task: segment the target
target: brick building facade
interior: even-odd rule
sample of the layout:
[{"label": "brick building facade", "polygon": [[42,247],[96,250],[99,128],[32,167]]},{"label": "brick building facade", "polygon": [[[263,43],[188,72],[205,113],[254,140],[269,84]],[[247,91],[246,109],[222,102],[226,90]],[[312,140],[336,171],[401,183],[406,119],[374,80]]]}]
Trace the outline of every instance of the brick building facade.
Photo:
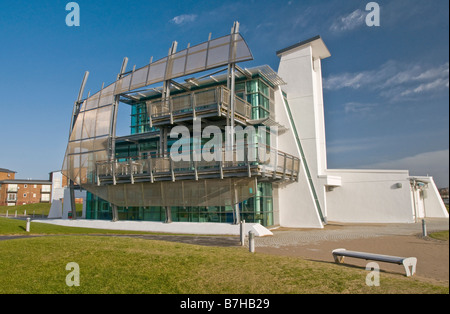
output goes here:
[{"label": "brick building facade", "polygon": [[51,202],[52,182],[49,180],[29,180],[15,179],[15,172],[0,167],[0,206],[12,206],[39,203],[47,203]]}]

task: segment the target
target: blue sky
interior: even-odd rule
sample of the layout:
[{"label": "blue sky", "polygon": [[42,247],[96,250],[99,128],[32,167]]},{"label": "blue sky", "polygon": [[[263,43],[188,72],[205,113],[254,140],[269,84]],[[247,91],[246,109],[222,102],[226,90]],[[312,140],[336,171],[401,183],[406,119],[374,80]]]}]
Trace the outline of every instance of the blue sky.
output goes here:
[{"label": "blue sky", "polygon": [[381,8],[380,27],[368,27],[365,22],[367,1],[356,0],[326,1],[291,0],[203,1],[96,1],[78,0],[81,16],[79,28],[65,25],[67,1],[59,0],[22,1],[0,0],[0,131],[0,167],[17,171],[17,178],[45,179],[50,171],[61,169],[68,136],[70,116],[84,71],[90,72],[86,91],[97,92],[103,82],[108,84],[114,81],[124,57],[129,57],[129,68],[145,66],[153,55],[155,60],[165,56],[173,40],[178,42],[178,49],[205,41],[211,31],[213,38],[228,34],[235,20],[241,22],[240,30],[252,50],[255,60],[241,65],[246,67],[267,64],[277,71],[279,61],[275,51],[320,34],[333,56],[323,61],[324,97],[329,168],[409,169],[412,175],[432,175],[440,188],[449,184],[449,2],[445,0],[403,0],[377,1]]}]

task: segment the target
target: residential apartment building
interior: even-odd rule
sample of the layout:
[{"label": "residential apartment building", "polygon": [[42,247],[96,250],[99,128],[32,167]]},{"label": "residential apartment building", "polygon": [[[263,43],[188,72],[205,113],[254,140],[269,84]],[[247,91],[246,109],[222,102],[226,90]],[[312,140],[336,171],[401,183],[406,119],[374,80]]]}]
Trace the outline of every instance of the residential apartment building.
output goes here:
[{"label": "residential apartment building", "polygon": [[51,181],[43,180],[22,180],[15,179],[11,180],[0,180],[0,206],[11,206],[31,204],[38,203],[50,203],[51,187]]}]

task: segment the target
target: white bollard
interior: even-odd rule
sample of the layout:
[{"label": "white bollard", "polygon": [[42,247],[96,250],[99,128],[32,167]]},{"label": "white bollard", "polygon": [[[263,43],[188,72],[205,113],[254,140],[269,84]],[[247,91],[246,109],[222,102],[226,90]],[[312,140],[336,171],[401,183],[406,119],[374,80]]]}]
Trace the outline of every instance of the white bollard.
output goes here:
[{"label": "white bollard", "polygon": [[255,248],[254,233],[253,231],[249,231],[249,249],[250,253],[254,253],[255,252]]},{"label": "white bollard", "polygon": [[17,209],[15,212],[15,218],[17,218]]},{"label": "white bollard", "polygon": [[8,218],[9,210],[7,210],[6,213],[6,218]]},{"label": "white bollard", "polygon": [[240,227],[240,236],[241,246],[244,246],[245,244],[245,220],[243,220],[242,222],[241,220]]},{"label": "white bollard", "polygon": [[31,219],[29,218],[27,218],[26,231],[26,232],[30,232],[30,223]]}]

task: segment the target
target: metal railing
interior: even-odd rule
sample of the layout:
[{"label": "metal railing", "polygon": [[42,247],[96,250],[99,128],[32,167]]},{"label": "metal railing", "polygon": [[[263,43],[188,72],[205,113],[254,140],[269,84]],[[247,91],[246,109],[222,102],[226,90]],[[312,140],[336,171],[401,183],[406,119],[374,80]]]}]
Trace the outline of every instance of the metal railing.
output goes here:
[{"label": "metal railing", "polygon": [[[204,89],[176,95],[169,97],[167,100],[161,99],[146,102],[148,113],[151,121],[161,119],[166,117],[190,114],[194,116],[198,114],[200,115],[209,112],[213,111],[228,110],[230,99],[230,90],[223,86],[219,86],[217,87]],[[251,119],[251,105],[247,102],[239,97],[235,96],[235,113],[246,119]]]},{"label": "metal railing", "polygon": [[153,181],[163,177],[168,177],[174,181],[178,178],[188,175],[192,176],[197,180],[199,175],[207,173],[216,177],[224,178],[244,173],[249,176],[258,175],[278,180],[297,180],[299,175],[300,167],[300,159],[292,155],[276,150],[265,145],[260,144],[258,145],[246,145],[242,147],[235,147],[229,151],[222,147],[219,160],[210,160],[199,154],[198,156],[191,152],[189,155],[176,161],[168,154],[160,156],[139,156],[120,158],[113,161],[105,161],[97,162],[95,168],[97,184],[99,185],[106,182],[116,184],[118,180],[124,178],[134,184],[135,180],[146,181]]}]

